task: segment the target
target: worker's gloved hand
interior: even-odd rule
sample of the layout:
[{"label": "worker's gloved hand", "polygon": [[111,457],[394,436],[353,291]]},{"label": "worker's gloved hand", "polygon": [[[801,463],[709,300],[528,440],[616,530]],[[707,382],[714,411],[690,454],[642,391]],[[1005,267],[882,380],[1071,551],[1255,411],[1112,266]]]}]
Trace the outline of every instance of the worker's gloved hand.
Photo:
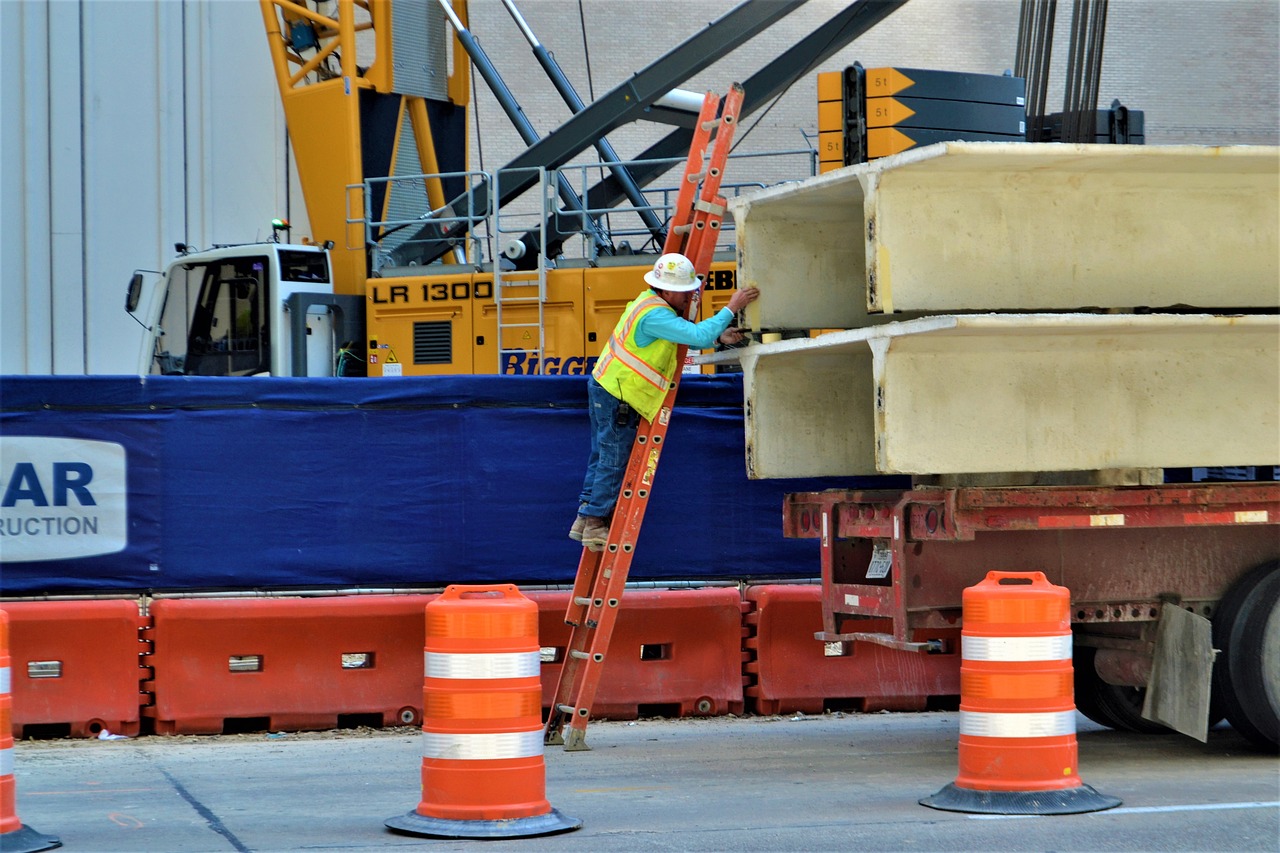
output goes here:
[{"label": "worker's gloved hand", "polygon": [[730,327],[717,338],[721,344],[732,346],[741,343],[745,337],[744,333],[737,327]]}]

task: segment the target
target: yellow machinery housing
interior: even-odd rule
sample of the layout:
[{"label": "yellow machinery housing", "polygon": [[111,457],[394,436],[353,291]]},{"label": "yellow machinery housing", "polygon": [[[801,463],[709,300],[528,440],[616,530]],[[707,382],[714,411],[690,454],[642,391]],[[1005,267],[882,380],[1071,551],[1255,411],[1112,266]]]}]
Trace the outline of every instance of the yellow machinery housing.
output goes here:
[{"label": "yellow machinery housing", "polygon": [[[367,325],[370,342],[369,375],[526,374],[584,374],[590,369],[626,305],[645,287],[641,277],[650,264],[642,266],[570,266],[546,272],[546,296],[542,303],[542,322],[539,328],[535,284],[519,285],[520,278],[533,279],[534,273],[507,273],[503,275],[506,304],[500,341],[492,272],[479,272],[460,264],[441,274],[369,279]],[[699,309],[698,319],[707,319],[726,304],[736,284],[734,261],[723,257],[713,263]],[[532,294],[529,302],[517,303],[523,289]]]}]

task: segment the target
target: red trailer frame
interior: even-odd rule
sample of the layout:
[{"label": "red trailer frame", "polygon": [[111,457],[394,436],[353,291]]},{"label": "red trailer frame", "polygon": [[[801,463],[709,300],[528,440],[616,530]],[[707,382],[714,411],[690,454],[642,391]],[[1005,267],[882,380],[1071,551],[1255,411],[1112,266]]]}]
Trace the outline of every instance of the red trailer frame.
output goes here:
[{"label": "red trailer frame", "polygon": [[[826,491],[787,495],[784,506],[784,536],[820,539],[824,630],[816,637],[826,641],[869,641],[916,651],[942,650],[945,640],[915,640],[933,630],[960,627],[962,591],[993,571],[1042,571],[1053,582],[1071,590],[1073,624],[1104,635],[1141,633],[1143,626],[1114,623],[1155,623],[1162,604],[1170,601],[1207,618],[1230,583],[1249,569],[1280,556],[1280,483],[1215,483],[1209,484],[1114,487],[919,488],[903,491]],[[892,618],[893,634],[858,630],[860,619]]]}]

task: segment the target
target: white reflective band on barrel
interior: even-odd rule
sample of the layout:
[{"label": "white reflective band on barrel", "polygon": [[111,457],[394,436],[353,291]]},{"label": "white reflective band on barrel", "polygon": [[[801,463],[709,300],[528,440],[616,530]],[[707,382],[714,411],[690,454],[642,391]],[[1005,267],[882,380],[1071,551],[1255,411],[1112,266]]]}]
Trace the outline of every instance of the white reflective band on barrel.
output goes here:
[{"label": "white reflective band on barrel", "polygon": [[424,672],[426,677],[460,679],[495,679],[536,677],[540,675],[540,649],[527,652],[503,653],[448,653],[424,652]]},{"label": "white reflective band on barrel", "polygon": [[5,776],[13,775],[13,751],[11,747],[0,750],[0,777]]},{"label": "white reflective band on barrel", "polygon": [[0,667],[0,694],[9,694],[11,691],[11,678],[10,673],[11,671],[9,667]]},{"label": "white reflective band on barrel", "polygon": [[423,732],[423,757],[434,759],[481,760],[524,758],[542,756],[545,733],[540,729],[523,732],[465,734]]},{"label": "white reflective band on barrel", "polygon": [[1072,637],[1069,633],[1064,635],[1029,637],[1004,637],[962,636],[962,656],[963,660],[988,661],[1044,661],[1067,660],[1072,658]]},{"label": "white reflective band on barrel", "polygon": [[1027,738],[1069,735],[1075,733],[1075,709],[1069,711],[1016,713],[960,712],[960,735],[1007,738]]}]

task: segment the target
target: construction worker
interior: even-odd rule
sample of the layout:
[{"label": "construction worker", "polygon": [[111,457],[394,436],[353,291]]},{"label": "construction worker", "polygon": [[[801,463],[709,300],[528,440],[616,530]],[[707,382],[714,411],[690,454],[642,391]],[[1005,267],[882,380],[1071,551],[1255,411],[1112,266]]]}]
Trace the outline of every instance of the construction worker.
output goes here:
[{"label": "construction worker", "polygon": [[682,254],[663,254],[643,277],[649,287],[627,306],[587,380],[591,431],[591,450],[577,515],[568,536],[594,552],[605,549],[611,519],[641,416],[650,422],[659,410],[677,370],[677,345],[684,344],[699,350],[712,346],[717,340],[728,345],[740,343],[744,334],[731,324],[737,312],[760,296],[756,286],[735,291],[728,304],[712,317],[697,324],[685,319],[689,305],[700,286],[693,263]]}]

